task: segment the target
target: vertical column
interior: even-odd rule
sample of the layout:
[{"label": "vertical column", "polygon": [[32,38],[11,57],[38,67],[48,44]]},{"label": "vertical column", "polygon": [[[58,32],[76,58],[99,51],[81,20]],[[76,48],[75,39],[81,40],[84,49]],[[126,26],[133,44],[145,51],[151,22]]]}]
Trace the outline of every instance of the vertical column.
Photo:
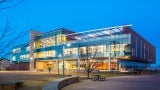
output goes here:
[{"label": "vertical column", "polygon": [[118,65],[119,71],[121,71],[121,66],[122,68],[121,63],[121,62],[120,60]]},{"label": "vertical column", "polygon": [[57,71],[58,73],[58,57],[56,60],[56,68],[55,68]]},{"label": "vertical column", "polygon": [[65,73],[64,68],[65,70],[64,66],[65,68],[64,63],[64,52],[65,48],[63,47],[65,47],[63,43],[62,50],[63,50],[62,53],[63,67],[61,68],[63,68],[63,72],[62,77],[64,78],[65,77]]},{"label": "vertical column", "polygon": [[34,31],[30,31],[30,64],[29,68],[30,66],[30,71],[34,71],[35,67],[34,69],[35,65],[34,60],[35,59],[34,54],[34,38],[36,35],[40,35],[42,33]]},{"label": "vertical column", "polygon": [[111,69],[111,43],[109,46],[109,52],[108,65],[108,70],[110,73]]}]

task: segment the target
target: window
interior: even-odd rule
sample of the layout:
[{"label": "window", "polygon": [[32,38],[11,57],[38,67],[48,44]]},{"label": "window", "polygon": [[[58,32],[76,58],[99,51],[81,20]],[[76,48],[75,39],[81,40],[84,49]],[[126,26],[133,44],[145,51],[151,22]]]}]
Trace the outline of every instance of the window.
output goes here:
[{"label": "window", "polygon": [[53,37],[47,37],[49,38],[45,38],[41,40],[41,47],[47,47],[55,45],[55,38]]},{"label": "window", "polygon": [[61,36],[61,40],[63,43],[66,42],[66,37],[67,36],[63,35]]},{"label": "window", "polygon": [[16,48],[12,50],[13,53],[17,53],[21,52],[21,48]]},{"label": "window", "polygon": [[78,49],[76,48],[69,48],[64,50],[64,55],[77,55],[78,53]]},{"label": "window", "polygon": [[26,49],[26,51],[30,51],[30,46],[27,46]]},{"label": "window", "polygon": [[58,34],[56,37],[57,41],[57,45],[61,44],[61,34]]},{"label": "window", "polygon": [[25,54],[27,55],[21,55],[20,58],[21,60],[25,59],[29,59],[29,54]]},{"label": "window", "polygon": [[80,54],[86,54],[86,47],[80,47]]},{"label": "window", "polygon": [[12,58],[12,61],[16,61],[16,57],[14,55]]},{"label": "window", "polygon": [[98,52],[98,47],[94,46],[90,46],[89,48],[88,46],[88,53],[93,53]]},{"label": "window", "polygon": [[51,57],[55,57],[55,51],[54,50],[50,50],[50,51],[39,52],[35,55],[37,55],[37,58],[42,58]]},{"label": "window", "polygon": [[124,51],[124,56],[130,56],[132,53],[130,49],[130,44],[123,44],[124,48],[123,53]]},{"label": "window", "polygon": [[114,44],[116,45],[111,45],[111,52],[118,51],[121,49],[119,47],[121,46],[118,44]]},{"label": "window", "polygon": [[92,46],[88,47],[88,52],[91,53],[100,52],[101,53],[106,52],[106,46],[104,45],[101,45],[97,46]]}]

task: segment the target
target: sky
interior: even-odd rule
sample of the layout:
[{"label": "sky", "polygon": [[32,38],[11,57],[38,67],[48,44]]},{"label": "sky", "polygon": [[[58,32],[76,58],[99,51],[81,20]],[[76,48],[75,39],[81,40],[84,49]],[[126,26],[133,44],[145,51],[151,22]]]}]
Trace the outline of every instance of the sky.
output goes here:
[{"label": "sky", "polygon": [[[43,32],[45,32],[59,28],[63,27],[72,30],[76,32],[90,30],[99,28],[103,28],[107,27],[116,26],[127,24],[132,24],[133,29],[156,47],[156,53],[157,64],[160,64],[160,41],[159,37],[160,29],[160,9],[159,11],[160,5],[160,0],[24,0],[24,2],[19,5],[18,6],[4,11],[3,15],[7,17],[11,22],[17,26],[16,30],[23,30],[23,28],[27,25],[35,26],[36,30]],[[21,41],[26,42],[29,38],[28,36]]]}]

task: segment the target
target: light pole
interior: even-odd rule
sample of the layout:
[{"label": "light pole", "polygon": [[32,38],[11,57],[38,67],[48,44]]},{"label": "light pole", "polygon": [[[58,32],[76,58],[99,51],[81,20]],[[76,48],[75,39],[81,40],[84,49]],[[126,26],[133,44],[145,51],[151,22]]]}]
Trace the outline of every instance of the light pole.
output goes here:
[{"label": "light pole", "polygon": [[111,69],[111,43],[109,46],[109,52],[108,65],[108,70],[110,73]]},{"label": "light pole", "polygon": [[63,63],[62,70],[62,75],[63,79],[65,75],[64,68],[64,45],[63,43],[62,50],[63,50],[62,53],[62,59]]},{"label": "light pole", "polygon": [[78,44],[78,53],[77,66],[77,77],[79,72],[80,66],[80,46]]},{"label": "light pole", "polygon": [[[63,71],[62,69],[63,73],[62,76],[64,79],[65,73],[64,68],[65,70],[64,65],[64,56],[65,44],[62,44],[62,51],[63,49],[62,54],[63,66],[62,67]],[[68,47],[71,45],[69,43],[65,45]]]},{"label": "light pole", "polygon": [[58,65],[58,76],[59,74],[59,58],[61,57],[61,53],[58,57],[57,61]]}]

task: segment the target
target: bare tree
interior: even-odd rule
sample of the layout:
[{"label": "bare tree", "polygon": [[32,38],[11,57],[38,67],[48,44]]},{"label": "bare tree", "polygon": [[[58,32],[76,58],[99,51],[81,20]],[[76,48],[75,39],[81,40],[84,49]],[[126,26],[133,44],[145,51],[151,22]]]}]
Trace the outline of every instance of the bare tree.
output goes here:
[{"label": "bare tree", "polygon": [[[10,21],[9,23],[8,17],[6,20],[3,20],[3,23],[0,24],[0,59],[3,58],[8,57],[9,54],[10,56],[10,51],[13,46],[22,38],[27,35],[28,30],[29,30],[28,26],[27,26],[23,29],[18,31],[17,29],[16,31],[16,25],[12,25]],[[20,2],[21,4],[23,0],[0,0],[0,11],[8,9],[16,6],[20,4]],[[1,19],[1,21],[3,17],[0,17]]]},{"label": "bare tree", "polygon": [[98,48],[95,48],[94,52],[93,49],[91,53],[89,50],[89,48],[87,45],[85,49],[87,50],[83,50],[87,52],[83,52],[81,49],[80,56],[82,62],[81,63],[81,67],[84,68],[85,72],[87,73],[87,77],[90,78],[90,73],[97,69],[97,67],[98,67],[104,63],[101,61],[100,60],[101,56],[98,55]]},{"label": "bare tree", "polygon": [[24,0],[0,0],[0,11],[3,10],[10,8],[15,7],[22,3]]},{"label": "bare tree", "polygon": [[29,30],[34,28],[31,28],[33,27],[27,26],[25,27],[21,30],[20,31],[16,30],[16,26],[11,25],[9,22],[10,21],[6,21],[4,25],[0,27],[0,58],[4,58],[9,56],[7,55],[10,55],[10,51],[12,47],[20,42],[21,44],[22,42],[27,35],[29,35]]}]

